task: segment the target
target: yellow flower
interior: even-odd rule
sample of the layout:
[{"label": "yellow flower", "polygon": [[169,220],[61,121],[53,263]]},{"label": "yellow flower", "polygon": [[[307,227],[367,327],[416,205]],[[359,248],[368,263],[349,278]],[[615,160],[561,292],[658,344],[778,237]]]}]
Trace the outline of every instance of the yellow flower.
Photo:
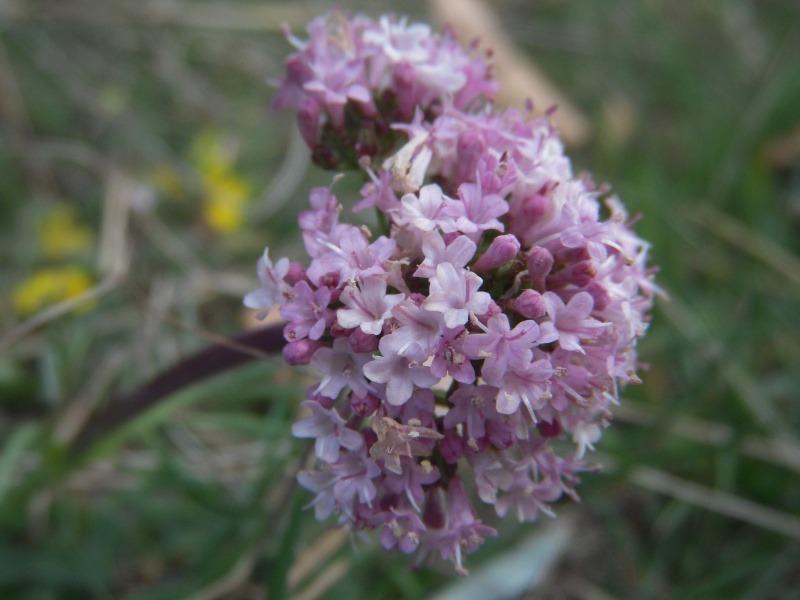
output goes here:
[{"label": "yellow flower", "polygon": [[[48,307],[78,296],[92,287],[93,281],[89,273],[78,265],[65,265],[57,267],[46,267],[38,269],[14,289],[12,293],[13,304],[18,313],[24,316],[28,316]],[[80,310],[89,310],[92,305],[85,305]]]},{"label": "yellow flower", "polygon": [[91,250],[94,244],[94,234],[92,230],[78,222],[73,207],[66,204],[58,204],[48,211],[41,222],[38,233],[39,243],[44,257],[48,259],[59,259],[69,255],[79,254]]},{"label": "yellow flower", "polygon": [[234,172],[232,154],[218,133],[209,129],[199,134],[193,145],[192,153],[193,161],[200,174],[204,197],[202,210],[204,219],[211,229],[219,233],[228,233],[239,229],[244,222],[246,203],[251,193],[251,188],[246,180]]},{"label": "yellow flower", "polygon": [[216,175],[204,177],[205,198],[203,208],[203,214],[206,221],[211,228],[220,233],[227,233],[240,228],[243,223],[246,205],[250,192],[249,185],[242,179],[231,173],[224,173]]}]

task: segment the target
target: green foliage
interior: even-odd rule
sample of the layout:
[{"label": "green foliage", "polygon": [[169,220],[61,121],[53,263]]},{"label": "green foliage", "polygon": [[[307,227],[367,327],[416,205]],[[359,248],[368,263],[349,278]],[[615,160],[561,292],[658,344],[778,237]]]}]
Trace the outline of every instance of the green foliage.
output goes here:
[{"label": "green foliage", "polygon": [[[165,600],[184,597],[283,598],[318,585],[327,598],[420,598],[447,584],[452,574],[438,567],[409,570],[408,558],[342,539],[298,577],[296,570],[331,533],[303,508],[310,497],[293,483],[308,446],[289,436],[306,381],[280,364],[262,360],[174,394],[83,448],[74,445],[85,421],[120,393],[141,384],[181,358],[242,328],[241,296],[255,285],[254,260],[268,244],[277,255],[300,256],[295,216],[312,185],[329,185],[331,176],[292,156],[292,118],[266,110],[271,93],[263,79],[279,77],[288,47],[269,18],[250,28],[242,18],[215,28],[203,27],[223,2],[193,3],[193,10],[165,22],[116,0],[99,7],[83,0],[60,12],[47,5],[1,16],[0,55],[4,102],[0,104],[0,194],[3,210],[0,240],[0,337],[15,336],[0,358],[0,598]],[[797,450],[800,445],[800,278],[800,164],[777,161],[768,150],[773,139],[798,131],[800,15],[793,0],[762,2],[530,2],[505,0],[491,3],[510,35],[589,116],[596,127],[592,144],[572,155],[574,166],[610,183],[634,214],[644,215],[636,231],[652,242],[659,283],[672,299],[658,302],[649,334],[640,346],[644,384],[624,391],[622,410],[597,449],[606,472],[583,476],[581,505],[556,507],[578,519],[580,532],[548,584],[531,597],[556,597],[589,584],[616,598],[787,598],[799,588],[800,545],[789,536],[705,507],[639,485],[634,475],[639,464],[795,517],[800,513]],[[10,293],[36,269],[75,261],[100,283],[113,273],[106,261],[121,256],[125,272],[110,292],[31,331],[23,330]],[[237,172],[254,192],[240,230],[216,232],[203,217],[204,177],[191,157],[194,141],[205,130],[219,131]],[[44,257],[37,231],[43,218],[65,202],[97,237],[93,250],[77,259]],[[468,563],[473,571],[532,530],[505,523],[501,535]],[[351,174],[336,186],[341,199],[353,196],[361,181]],[[389,3],[342,2],[375,15]],[[423,19],[421,3],[410,3],[412,15]],[[301,27],[303,4],[293,14]]]}]

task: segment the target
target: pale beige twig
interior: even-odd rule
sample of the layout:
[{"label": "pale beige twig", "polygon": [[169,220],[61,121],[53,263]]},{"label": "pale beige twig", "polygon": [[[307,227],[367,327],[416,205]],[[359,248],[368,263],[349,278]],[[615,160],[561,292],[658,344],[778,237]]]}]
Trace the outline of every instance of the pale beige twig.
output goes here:
[{"label": "pale beige twig", "polygon": [[306,588],[300,592],[291,596],[291,600],[315,600],[320,597],[327,591],[347,573],[350,567],[350,562],[342,558],[333,562]]},{"label": "pale beige twig", "polygon": [[[772,463],[800,473],[800,444],[793,440],[776,437],[766,438],[747,434],[734,449],[742,455]],[[670,434],[695,442],[716,447],[724,447],[729,445],[736,439],[736,432],[731,426],[685,415],[680,415],[666,421]],[[614,417],[620,421],[638,425],[652,427],[662,422],[660,416],[653,411],[642,405],[623,400],[620,406],[614,408]]]},{"label": "pale beige twig", "polygon": [[103,223],[101,231],[101,239],[98,252],[98,267],[105,276],[97,285],[79,295],[48,308],[20,324],[0,339],[0,351],[4,350],[20,339],[42,326],[67,314],[79,307],[95,301],[116,288],[123,282],[127,274],[130,257],[127,247],[127,229],[130,186],[120,173],[112,170],[108,178],[103,207]]},{"label": "pale beige twig", "polygon": [[120,274],[114,274],[104,279],[98,284],[80,295],[53,306],[39,313],[33,317],[21,323],[0,339],[0,352],[1,352],[40,327],[69,313],[75,309],[84,305],[95,301],[118,287],[125,277]]},{"label": "pale beige twig", "polygon": [[329,531],[315,541],[313,545],[299,553],[295,561],[289,569],[287,580],[288,588],[293,589],[299,585],[332,554],[338,550],[346,542],[348,535],[344,529],[338,528]]},{"label": "pale beige twig", "polygon": [[693,483],[658,470],[643,466],[636,466],[629,472],[629,478],[636,484],[656,492],[664,494],[692,504],[796,539],[800,539],[800,518],[734,495]]},{"label": "pale beige twig", "polygon": [[118,375],[127,362],[127,352],[123,350],[112,353],[95,369],[87,382],[76,395],[68,402],[53,428],[52,437],[54,442],[59,445],[67,445],[74,439],[88,419],[94,409],[102,398],[103,394]]},{"label": "pale beige twig", "polygon": [[693,205],[690,210],[684,211],[687,217],[700,224],[713,234],[734,246],[760,260],[794,284],[800,286],[800,259],[776,242],[768,238],[717,208],[708,204]]},{"label": "pale beige twig", "polygon": [[[721,368],[721,376],[736,396],[753,416],[756,421],[769,431],[778,432],[782,439],[798,441],[797,435],[790,429],[775,405],[772,398],[763,391],[749,374],[745,366],[727,356],[725,363]],[[697,343],[704,339],[709,339],[708,328],[701,318],[677,298],[673,297],[669,303],[662,303],[658,305],[661,312],[669,318],[689,341]]]},{"label": "pale beige twig", "polygon": [[256,544],[255,546],[242,555],[228,572],[222,577],[188,597],[186,600],[218,600],[225,597],[234,592],[247,582],[250,577],[262,550],[261,544]]},{"label": "pale beige twig", "polygon": [[532,100],[537,114],[541,115],[553,106],[559,107],[552,118],[559,129],[565,144],[579,147],[590,139],[592,128],[589,119],[550,80],[547,75],[516,49],[502,29],[491,8],[482,0],[429,0],[429,6],[437,21],[453,24],[462,42],[469,42],[478,37],[481,48],[492,49],[493,76],[502,84],[496,98],[498,105],[522,108],[527,100]]}]

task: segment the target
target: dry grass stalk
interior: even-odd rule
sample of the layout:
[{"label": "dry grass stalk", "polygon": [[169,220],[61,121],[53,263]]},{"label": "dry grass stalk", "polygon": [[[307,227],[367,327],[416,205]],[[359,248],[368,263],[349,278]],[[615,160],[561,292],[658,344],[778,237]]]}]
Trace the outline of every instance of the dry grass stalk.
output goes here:
[{"label": "dry grass stalk", "polygon": [[769,239],[713,206],[705,204],[692,207],[691,211],[686,211],[686,216],[690,219],[706,228],[710,232],[719,238],[762,261],[793,284],[800,286],[800,259],[779,244]]},{"label": "dry grass stalk", "polygon": [[719,490],[713,489],[678,478],[658,470],[643,466],[635,466],[628,476],[636,484],[651,490],[692,504],[796,539],[800,539],[800,518]]},{"label": "dry grass stalk", "polygon": [[289,588],[294,589],[304,581],[331,555],[344,545],[348,537],[347,531],[337,528],[329,531],[323,535],[310,546],[299,554],[289,571],[287,581]]},{"label": "dry grass stalk", "polygon": [[321,597],[327,591],[347,573],[350,567],[350,563],[345,559],[338,559],[330,564],[308,587],[302,591],[292,596],[290,600],[315,600]]},{"label": "dry grass stalk", "polygon": [[[740,454],[794,470],[800,474],[800,445],[790,439],[766,438],[748,434],[741,442],[736,449]],[[726,447],[736,439],[736,431],[731,426],[684,415],[680,415],[670,420],[669,431],[671,435],[714,447]],[[660,417],[653,411],[644,406],[625,400],[613,410],[615,418],[621,421],[638,425],[652,427],[662,422]]]},{"label": "dry grass stalk", "polygon": [[498,105],[522,108],[528,99],[533,100],[537,114],[541,115],[552,106],[559,106],[552,118],[561,132],[562,139],[568,146],[580,146],[589,141],[592,128],[588,119],[546,75],[527,58],[509,41],[510,37],[502,29],[498,20],[489,6],[480,0],[430,0],[429,5],[435,19],[440,22],[453,24],[462,42],[468,42],[476,38],[480,39],[481,47],[491,49],[493,53],[493,74],[502,86],[496,98]]}]

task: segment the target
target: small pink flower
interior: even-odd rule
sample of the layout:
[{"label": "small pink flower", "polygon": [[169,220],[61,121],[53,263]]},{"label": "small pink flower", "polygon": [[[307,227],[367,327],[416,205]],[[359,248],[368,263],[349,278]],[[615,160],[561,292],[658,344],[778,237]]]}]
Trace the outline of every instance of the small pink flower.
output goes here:
[{"label": "small pink flower", "polygon": [[346,339],[338,338],[334,340],[332,348],[324,347],[318,349],[312,357],[311,364],[323,376],[315,391],[329,398],[336,398],[342,389],[347,388],[360,395],[365,395],[371,388],[365,379],[364,366],[370,359],[370,354],[360,354],[352,352]]},{"label": "small pink flower", "polygon": [[390,318],[393,307],[403,300],[403,295],[397,294],[386,294],[387,285],[385,280],[378,276],[372,276],[363,280],[360,285],[346,286],[339,297],[347,308],[337,310],[337,318],[340,325],[347,329],[358,327],[366,333],[374,335],[380,334],[385,320]]},{"label": "small pink flower", "polygon": [[411,225],[423,231],[430,231],[436,228],[440,228],[446,232],[456,231],[455,221],[446,210],[454,201],[444,196],[440,187],[434,184],[421,187],[418,195],[411,193],[405,194],[401,199],[401,208],[396,212],[395,222],[400,225]]},{"label": "small pink flower", "polygon": [[591,295],[585,292],[577,294],[565,305],[559,296],[552,292],[546,292],[543,297],[546,304],[548,313],[555,327],[558,337],[559,345],[566,350],[575,351],[586,354],[580,343],[580,339],[592,339],[600,335],[601,331],[612,324],[601,322],[589,316],[593,309],[594,302]]},{"label": "small pink flower", "polygon": [[280,258],[274,266],[269,257],[269,249],[267,248],[258,262],[257,271],[263,287],[246,295],[243,302],[248,308],[261,309],[261,312],[257,315],[259,319],[263,319],[271,308],[277,304],[285,303],[285,295],[289,287],[284,280],[290,269],[289,258]]},{"label": "small pink flower", "polygon": [[334,463],[338,460],[340,447],[349,450],[356,450],[364,443],[359,433],[346,427],[346,421],[339,416],[338,412],[334,409],[327,410],[314,401],[309,400],[300,404],[311,409],[314,415],[296,422],[292,427],[292,433],[295,437],[316,439],[315,446],[316,454],[319,459],[327,463]]},{"label": "small pink flower", "polygon": [[473,241],[462,235],[458,236],[447,245],[436,229],[426,233],[422,239],[422,251],[425,257],[424,261],[420,264],[414,275],[418,277],[430,278],[435,276],[437,265],[448,262],[458,269],[465,267],[474,255],[477,247]]},{"label": "small pink flower", "polygon": [[371,381],[379,383],[386,383],[386,401],[392,405],[399,405],[404,403],[411,397],[415,386],[426,387],[434,385],[439,379],[430,373],[430,368],[408,359],[398,353],[402,340],[391,335],[382,338],[379,347],[381,355],[364,365],[363,372]]},{"label": "small pink flower", "polygon": [[449,263],[440,263],[436,269],[436,276],[431,279],[429,296],[423,303],[423,308],[430,311],[443,313],[445,324],[452,329],[467,323],[470,312],[480,315],[487,311],[491,302],[491,297],[488,293],[478,291],[483,282],[481,278],[473,273],[464,269],[458,269]]},{"label": "small pink flower", "polygon": [[507,263],[515,258],[520,249],[520,243],[516,236],[508,234],[496,237],[492,242],[487,250],[473,265],[473,269],[477,272],[481,272],[493,270]]}]

